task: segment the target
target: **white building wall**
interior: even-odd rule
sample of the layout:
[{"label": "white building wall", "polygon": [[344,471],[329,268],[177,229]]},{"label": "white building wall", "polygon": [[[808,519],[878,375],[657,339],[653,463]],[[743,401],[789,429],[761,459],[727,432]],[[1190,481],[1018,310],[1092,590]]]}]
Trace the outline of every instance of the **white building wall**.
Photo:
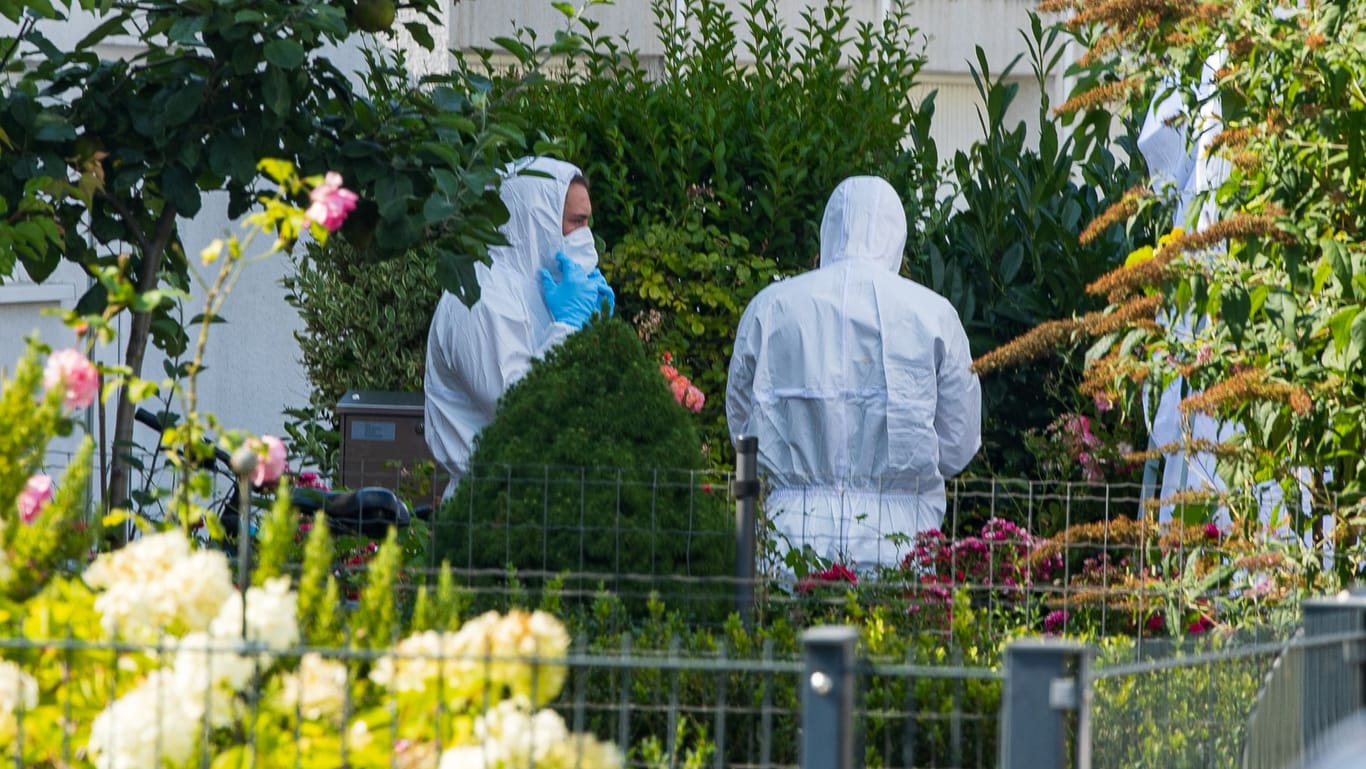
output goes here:
[{"label": "white building wall", "polygon": [[[217,413],[223,425],[259,433],[283,434],[284,408],[306,404],[309,390],[293,332],[301,326],[296,313],[286,302],[279,282],[288,264],[278,255],[251,265],[235,288],[223,312],[229,323],[214,327],[200,385],[200,408]],[[937,112],[932,131],[943,161],[981,136],[976,107],[977,93],[968,74],[976,45],[982,45],[993,68],[998,70],[1026,47],[1018,29],[1025,28],[1033,0],[919,0],[912,10],[913,20],[927,39],[928,64],[922,74],[921,90],[938,89]],[[0,286],[0,366],[9,368],[22,352],[26,335],[36,331],[45,342],[60,349],[74,342],[70,332],[43,311],[71,307],[87,286],[86,276],[67,264],[42,287],[19,283]],[[535,28],[547,40],[564,20],[545,0],[464,0],[446,10],[447,29],[434,37],[458,48],[485,43],[494,36],[511,34],[515,24]],[[654,19],[646,0],[618,0],[616,5],[590,8],[589,17],[599,21],[601,34],[626,33],[647,55],[660,53],[654,34]],[[222,197],[208,196],[202,213],[182,229],[186,250],[192,256],[213,239],[232,231]],[[1026,121],[1034,118],[1038,95],[1026,61],[1015,70],[1023,85],[1014,112]],[[54,41],[74,41],[91,27],[87,17],[45,29]],[[886,0],[852,0],[855,18],[877,19]],[[414,60],[426,72],[444,67],[443,56],[426,54]],[[360,60],[355,50],[330,52],[342,66],[355,67]],[[783,7],[789,26],[797,24],[802,3],[792,0]],[[163,361],[152,354],[144,369],[144,376],[159,379]],[[106,362],[120,361],[123,339],[117,345],[98,353]],[[187,317],[198,313],[204,297],[197,292],[187,310]],[[70,447],[70,441],[56,445],[59,453]],[[0,32],[14,27],[0,19]],[[124,50],[111,47],[108,55],[120,55]],[[730,0],[738,12],[739,0]]]}]

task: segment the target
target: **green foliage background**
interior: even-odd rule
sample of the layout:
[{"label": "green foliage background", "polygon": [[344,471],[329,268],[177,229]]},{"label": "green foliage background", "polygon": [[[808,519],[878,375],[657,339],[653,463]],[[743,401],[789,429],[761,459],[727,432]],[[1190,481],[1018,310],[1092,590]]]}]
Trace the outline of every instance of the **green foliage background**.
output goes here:
[{"label": "green foliage background", "polygon": [[[497,40],[498,49],[467,55],[451,82],[485,83],[489,124],[534,128],[560,155],[585,167],[592,185],[595,232],[605,244],[601,268],[617,290],[619,316],[640,328],[653,359],[667,351],[709,398],[702,414],[702,433],[712,467],[729,467],[734,460],[724,419],[724,388],[735,326],[748,301],[769,282],[816,266],[819,224],[829,192],[846,176],[871,172],[888,178],[902,195],[910,225],[906,273],[951,299],[961,314],[977,355],[993,349],[1040,322],[1094,308],[1082,287],[1120,261],[1148,231],[1146,221],[1111,227],[1086,246],[1076,242],[1082,228],[1141,177],[1142,170],[1123,163],[1135,127],[1108,113],[1091,113],[1064,132],[1042,102],[1037,135],[1006,116],[1019,91],[1013,65],[994,72],[979,50],[975,71],[984,137],[943,167],[929,130],[934,98],[912,99],[924,64],[912,4],[896,4],[883,24],[855,23],[847,3],[829,3],[788,25],[778,19],[775,0],[754,0],[733,11],[717,0],[689,4],[675,20],[673,3],[655,1],[656,33],[666,52],[657,73],[628,40],[600,34],[586,18],[580,54],[553,71],[544,66],[546,48],[525,32]],[[324,422],[338,392],[393,375],[392,389],[416,389],[434,295],[408,290],[430,274],[420,253],[373,269],[359,257],[337,256],[340,266],[320,265],[291,286],[309,327],[304,337],[312,378],[321,393],[311,411]],[[1044,467],[1026,447],[1025,435],[1084,405],[1072,392],[1082,369],[1080,349],[1053,360],[984,378],[985,457],[968,472],[1017,477],[1044,477]],[[1059,67],[1058,30],[1035,19],[1029,31],[1029,68],[1040,81]],[[366,305],[347,283],[368,284],[367,269],[402,286],[409,301]],[[375,348],[356,342],[388,329],[390,343]],[[330,294],[341,298],[337,312],[321,309]]]},{"label": "green foliage background", "polygon": [[[653,331],[646,346],[655,355],[671,351],[680,370],[694,379],[708,396],[703,431],[714,462],[724,466],[734,460],[724,422],[724,381],[739,315],[752,297],[775,277],[806,271],[817,263],[819,224],[829,192],[845,177],[866,172],[883,175],[901,192],[913,223],[933,204],[937,159],[928,131],[934,101],[910,96],[925,57],[908,5],[895,2],[887,18],[879,23],[856,22],[847,2],[807,9],[791,27],[780,20],[776,0],[742,2],[737,13],[720,0],[686,3],[676,16],[674,2],[654,0],[655,33],[663,48],[659,73],[643,61],[628,40],[599,35],[589,22],[582,55],[567,64],[562,76],[511,94],[493,112],[561,141],[567,157],[585,169],[592,186],[595,232],[609,247],[602,269],[617,291],[618,313],[628,321],[646,320]],[[494,89],[522,82],[523,67],[499,72]]]}]

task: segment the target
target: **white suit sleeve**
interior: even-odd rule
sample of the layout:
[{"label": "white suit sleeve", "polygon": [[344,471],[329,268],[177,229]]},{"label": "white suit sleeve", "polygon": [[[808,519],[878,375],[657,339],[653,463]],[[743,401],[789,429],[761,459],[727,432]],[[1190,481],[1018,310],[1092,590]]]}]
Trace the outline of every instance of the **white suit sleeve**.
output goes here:
[{"label": "white suit sleeve", "polygon": [[981,416],[981,395],[978,377],[971,370],[972,363],[967,336],[955,318],[936,345],[942,345],[942,352],[938,351],[937,393],[935,423],[939,444],[939,469],[942,476],[948,478],[956,475],[964,469],[980,448]]},{"label": "white suit sleeve", "polygon": [[753,344],[753,338],[757,331],[753,313],[748,310],[742,315],[737,331],[728,371],[725,399],[725,405],[728,427],[733,442],[739,436],[750,432],[749,423],[752,412],[754,395],[753,390],[756,361]]},{"label": "white suit sleeve", "polygon": [[463,334],[460,342],[452,345],[448,351],[453,367],[464,381],[466,395],[477,409],[491,419],[501,396],[527,373],[532,363],[566,338],[574,329],[568,325],[556,322],[538,332],[528,313],[518,308],[509,308],[501,301],[487,301],[493,297],[486,297],[471,308],[469,333]]}]

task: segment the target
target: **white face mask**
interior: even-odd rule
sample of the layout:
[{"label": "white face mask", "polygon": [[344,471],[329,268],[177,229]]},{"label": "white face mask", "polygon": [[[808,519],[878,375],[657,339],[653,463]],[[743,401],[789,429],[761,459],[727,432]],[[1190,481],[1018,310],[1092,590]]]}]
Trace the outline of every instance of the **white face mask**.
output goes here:
[{"label": "white face mask", "polygon": [[598,266],[598,255],[596,249],[595,240],[589,227],[585,226],[576,229],[563,237],[560,249],[566,256],[583,268],[585,272],[590,272]]}]

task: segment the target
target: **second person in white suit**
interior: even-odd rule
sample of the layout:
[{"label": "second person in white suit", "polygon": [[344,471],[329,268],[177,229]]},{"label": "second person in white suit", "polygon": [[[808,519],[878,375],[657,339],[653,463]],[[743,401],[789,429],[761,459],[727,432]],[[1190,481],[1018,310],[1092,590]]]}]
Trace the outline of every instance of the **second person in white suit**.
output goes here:
[{"label": "second person in white suit", "polygon": [[891,535],[909,536],[941,525],[946,506],[945,479],[961,472],[980,448],[981,398],[965,332],[954,307],[939,294],[899,275],[907,233],[905,211],[895,190],[881,177],[861,176],[842,181],[829,199],[821,225],[819,269],[769,285],[747,307],[738,326],[726,392],[727,419],[731,436],[752,435],[758,439],[760,469],[767,482],[766,510],[778,533],[794,548],[810,547],[821,558],[865,569],[898,563],[907,549]]}]

